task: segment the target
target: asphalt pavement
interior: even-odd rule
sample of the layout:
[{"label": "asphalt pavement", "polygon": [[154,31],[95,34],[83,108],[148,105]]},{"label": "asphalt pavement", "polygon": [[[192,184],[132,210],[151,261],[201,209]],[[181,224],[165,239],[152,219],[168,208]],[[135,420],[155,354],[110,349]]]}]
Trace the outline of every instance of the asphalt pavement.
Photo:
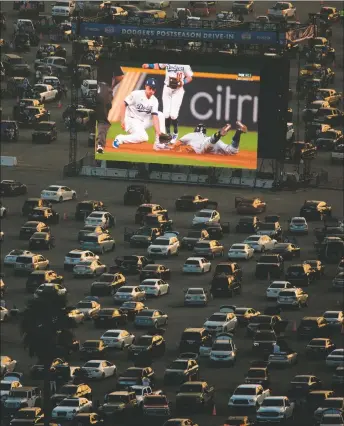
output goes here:
[{"label": "asphalt pavement", "polygon": [[[28,185],[29,196],[38,197],[41,190],[51,184],[65,184],[77,191],[79,201],[85,198],[102,200],[117,219],[117,227],[111,232],[116,241],[116,253],[102,256],[102,260],[109,266],[114,264],[114,256],[130,254],[146,254],[145,249],[131,250],[123,240],[124,226],[135,228],[134,221],[135,207],[123,207],[123,195],[128,183],[87,178],[62,178],[62,166],[68,162],[69,133],[64,129],[57,103],[47,104],[53,119],[58,123],[59,131],[58,140],[49,146],[37,146],[31,144],[31,131],[22,130],[19,142],[13,145],[1,143],[1,155],[18,156],[19,167],[2,169],[2,179],[17,179]],[[206,319],[223,304],[228,302],[240,306],[252,307],[262,312],[266,306],[275,305],[265,300],[265,293],[268,283],[254,279],[255,259],[242,263],[244,273],[242,294],[231,299],[213,299],[206,308],[184,308],[183,303],[183,289],[192,286],[208,286],[212,276],[191,277],[181,274],[181,267],[188,254],[183,252],[179,257],[161,261],[172,270],[170,282],[172,293],[155,300],[148,300],[147,305],[152,308],[161,309],[169,315],[169,322],[165,335],[168,348],[163,359],[154,362],[153,367],[157,376],[157,388],[164,388],[173,405],[177,387],[163,387],[162,378],[166,366],[178,356],[177,347],[182,332],[186,326],[202,326]],[[341,309],[343,303],[342,294],[330,291],[331,281],[335,274],[336,265],[327,265],[325,277],[318,281],[306,291],[310,294],[310,307],[296,311],[287,311],[281,316],[291,322],[287,332],[288,343],[300,354],[299,364],[289,369],[272,371],[272,395],[285,395],[291,378],[297,374],[316,374],[329,388],[332,374],[325,366],[324,361],[307,361],[303,353],[307,342],[297,340],[293,331],[293,321],[299,322],[304,315],[321,315],[325,310]],[[201,377],[216,387],[216,416],[196,414],[189,416],[201,426],[220,426],[228,415],[227,406],[228,400],[235,387],[242,383],[249,364],[254,358],[251,352],[252,340],[246,337],[244,330],[239,330],[234,339],[239,351],[236,368],[211,368],[205,360],[201,361]],[[185,235],[191,223],[192,213],[174,212],[174,200],[184,193],[197,193],[219,202],[219,208],[223,221],[229,221],[233,228],[239,218],[234,209],[234,197],[243,194],[240,190],[169,185],[167,192],[165,184],[152,184],[153,202],[157,202],[168,209],[176,230]],[[67,252],[78,247],[77,234],[82,224],[74,221],[75,201],[56,205],[56,209],[63,219],[60,224],[52,226],[56,241],[56,247],[46,254],[50,261],[52,269],[64,275],[69,294],[69,304],[75,304],[88,294],[92,279],[75,280],[70,273],[63,271],[63,259]],[[289,218],[297,215],[305,199],[316,199],[325,200],[333,206],[334,215],[343,216],[343,193],[339,191],[327,191],[318,189],[298,192],[262,193],[258,191],[245,191],[244,195],[261,196],[268,204],[268,214],[280,214],[283,227]],[[20,213],[25,197],[3,198],[3,205],[9,209],[8,217],[2,221],[2,229],[5,233],[5,241],[1,246],[2,258],[13,248],[27,248],[27,244],[19,239],[19,230],[25,220]],[[24,372],[27,384],[35,383],[28,378],[29,367],[36,362],[24,351],[18,326],[14,321],[1,325],[1,354],[11,356],[19,361],[19,370]],[[24,307],[29,296],[25,291],[25,278],[14,277],[13,272],[6,270],[4,280],[8,288],[6,302],[10,308],[15,305],[20,309]],[[336,90],[342,90],[342,41],[340,29],[336,27],[332,45],[337,49]],[[313,243],[312,229],[319,223],[312,223],[309,236],[298,237],[298,242],[301,246],[301,260],[316,258]],[[103,330],[95,329],[92,323],[87,322],[76,329],[76,336],[81,342],[87,339],[99,338]],[[102,402],[104,394],[116,386],[113,378],[92,384],[94,399]],[[304,20],[309,11],[318,11],[320,2],[296,2],[300,20]],[[115,363],[119,372],[131,365],[124,352],[116,353],[109,360]],[[222,240],[227,250],[232,243],[240,242],[247,236],[231,233]],[[87,152],[87,133],[79,133],[79,158]],[[4,117],[10,116],[15,100],[3,100],[2,105]],[[317,167],[329,168],[329,153],[324,153],[316,161]],[[268,6],[268,2],[257,2],[256,14],[264,14]],[[32,64],[36,54],[34,48],[31,53],[22,56]],[[101,298],[101,306],[113,306],[111,298]],[[296,80],[297,66],[293,63],[292,74],[292,86]],[[334,339],[339,347],[343,346],[342,336],[338,333]],[[342,169],[331,166],[331,172],[340,177]],[[296,424],[307,426],[309,419],[300,418]],[[139,284],[138,277],[128,277],[128,283]],[[138,336],[142,334],[129,325],[128,329]],[[70,364],[79,366],[81,362],[75,357]],[[11,2],[3,4],[5,11],[11,8]],[[71,45],[65,44],[70,56]],[[10,12],[8,26],[8,33],[12,16]],[[63,99],[63,109],[69,102]]]}]

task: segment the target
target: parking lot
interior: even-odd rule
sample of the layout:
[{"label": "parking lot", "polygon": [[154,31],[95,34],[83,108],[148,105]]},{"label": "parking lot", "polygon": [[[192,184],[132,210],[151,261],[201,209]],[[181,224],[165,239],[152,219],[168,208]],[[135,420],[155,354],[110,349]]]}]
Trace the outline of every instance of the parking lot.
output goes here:
[{"label": "parking lot", "polygon": [[[51,184],[64,184],[77,191],[78,201],[85,199],[102,200],[117,220],[116,228],[110,231],[116,241],[116,251],[101,256],[101,260],[108,266],[114,265],[114,257],[130,254],[146,254],[146,249],[132,249],[124,240],[124,227],[137,228],[134,223],[135,207],[123,206],[123,196],[128,183],[87,178],[62,178],[62,166],[68,162],[69,134],[62,123],[61,114],[70,99],[63,99],[61,109],[56,103],[47,104],[53,120],[57,122],[59,133],[57,141],[50,145],[32,145],[31,140],[31,131],[22,129],[19,141],[15,144],[1,144],[1,155],[17,156],[19,167],[2,169],[2,179],[16,179],[28,185],[28,197],[39,197],[41,191]],[[242,294],[230,299],[212,299],[207,307],[183,307],[184,289],[191,287],[209,287],[212,273],[199,276],[184,275],[181,271],[183,263],[190,253],[183,252],[177,257],[160,261],[171,269],[170,294],[156,299],[148,299],[146,303],[149,308],[161,309],[168,315],[169,321],[165,335],[167,350],[165,356],[152,364],[157,378],[156,389],[163,389],[174,406],[177,386],[164,386],[162,381],[165,369],[178,355],[178,345],[183,330],[187,327],[201,327],[208,317],[226,303],[254,308],[262,312],[268,306],[274,306],[274,302],[267,302],[265,292],[269,282],[254,279],[255,262],[259,255],[247,262],[240,262],[244,273]],[[225,254],[233,243],[240,243],[248,235],[235,233],[234,228],[239,219],[234,207],[234,196],[260,197],[268,203],[267,214],[279,214],[282,228],[287,229],[287,220],[299,214],[299,210],[305,199],[325,200],[332,206],[334,216],[343,217],[343,192],[318,189],[296,192],[261,193],[257,190],[243,192],[233,189],[189,187],[174,185],[153,184],[148,186],[153,194],[152,202],[160,204],[168,210],[175,230],[184,236],[191,225],[193,213],[175,212],[174,201],[182,194],[198,194],[219,202],[219,210],[222,221],[231,223],[231,232],[221,240],[225,247]],[[308,361],[305,356],[305,347],[308,342],[296,340],[295,328],[304,315],[321,315],[324,311],[343,309],[343,294],[331,291],[331,282],[336,273],[337,265],[326,265],[326,275],[306,290],[310,296],[309,307],[294,311],[289,310],[282,313],[282,318],[289,321],[286,333],[286,339],[292,348],[299,353],[299,361],[297,365],[287,369],[273,370],[271,374],[272,395],[286,395],[291,378],[297,374],[316,374],[324,383],[324,388],[330,388],[332,373],[325,365],[324,361]],[[236,386],[242,384],[251,361],[255,359],[252,353],[252,339],[246,336],[245,329],[239,329],[233,339],[239,351],[235,368],[223,367],[210,367],[206,359],[201,360],[200,377],[215,387],[215,413],[188,415],[200,426],[217,426],[223,424],[228,414],[228,400]],[[74,221],[76,202],[70,201],[52,206],[60,213],[61,220],[58,225],[52,225],[52,232],[56,239],[56,248],[44,253],[50,261],[51,269],[65,276],[65,284],[68,290],[68,305],[74,305],[89,293],[92,279],[74,279],[72,273],[63,271],[63,258],[70,250],[78,248],[77,235],[84,223]],[[13,248],[27,249],[27,241],[19,240],[19,230],[26,220],[20,213],[26,196],[13,198],[3,198],[2,203],[8,210],[8,217],[1,222],[1,228],[6,235],[1,247],[2,258]],[[13,319],[7,323],[1,325],[1,354],[11,356],[19,362],[18,371],[24,372],[24,382],[29,385],[36,384],[29,378],[29,369],[35,362],[23,348],[18,323]],[[25,290],[25,278],[14,276],[13,271],[6,269],[4,280],[8,289],[5,298],[7,307],[23,309],[29,297]],[[334,27],[333,46],[337,49],[336,90],[343,90],[342,50],[342,28]],[[309,235],[297,237],[297,242],[301,247],[301,260],[315,259],[313,228],[320,226],[318,222],[311,222]],[[82,342],[88,339],[98,339],[105,330],[95,328],[92,322],[86,322],[75,330],[76,337]],[[329,153],[321,153],[315,161],[315,167],[327,169],[332,177],[338,181],[342,178],[342,166],[330,166]],[[105,394],[116,387],[115,379],[92,382],[93,400],[102,402]],[[127,351],[118,351],[108,360],[115,364],[119,373],[133,364],[127,360]],[[304,20],[310,10],[318,11],[319,3],[297,2],[299,19]],[[79,145],[78,158],[88,152],[86,131],[78,134]],[[11,116],[15,99],[2,100],[3,117]],[[9,13],[7,34],[11,34],[11,24],[15,18],[10,3],[6,2],[3,9]],[[298,66],[294,61],[291,72],[291,87],[295,87]],[[294,424],[307,426],[312,420],[300,414]],[[269,2],[257,2],[256,14],[264,14]],[[338,348],[343,347],[343,337],[339,331],[332,337]],[[105,297],[100,299],[102,308],[114,306],[111,297]],[[34,61],[36,48],[23,56],[30,64]],[[139,336],[144,333],[129,323],[128,330]],[[138,276],[128,276],[128,284],[139,284]],[[74,354],[71,365],[82,365],[82,361]],[[66,44],[67,53],[71,57],[71,44]],[[213,268],[220,260],[212,260]],[[286,267],[293,262],[287,261]],[[297,108],[295,101],[292,108]]]}]

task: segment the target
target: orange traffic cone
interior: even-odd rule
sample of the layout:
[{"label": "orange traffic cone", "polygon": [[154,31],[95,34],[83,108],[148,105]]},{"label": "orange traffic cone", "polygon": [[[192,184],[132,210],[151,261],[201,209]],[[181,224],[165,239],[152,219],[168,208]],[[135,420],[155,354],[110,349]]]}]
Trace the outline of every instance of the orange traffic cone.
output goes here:
[{"label": "orange traffic cone", "polygon": [[66,220],[67,220],[68,216],[67,217],[67,213],[64,213],[63,215],[63,219]]},{"label": "orange traffic cone", "polygon": [[296,332],[297,330],[297,324],[295,320],[294,319],[292,326],[292,332]]},{"label": "orange traffic cone", "polygon": [[213,406],[212,415],[215,416],[217,415],[216,407],[215,403]]},{"label": "orange traffic cone", "polygon": [[60,100],[58,103],[58,108],[62,108],[62,103]]}]

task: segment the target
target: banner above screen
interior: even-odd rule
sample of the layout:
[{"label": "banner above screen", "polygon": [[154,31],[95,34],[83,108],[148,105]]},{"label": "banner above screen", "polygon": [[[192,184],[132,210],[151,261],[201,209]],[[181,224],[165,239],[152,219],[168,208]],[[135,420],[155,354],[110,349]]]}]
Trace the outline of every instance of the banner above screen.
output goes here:
[{"label": "banner above screen", "polygon": [[[238,44],[255,44],[274,45],[278,44],[282,45],[286,43],[286,33],[260,31],[224,30],[211,30],[199,28],[175,28],[153,27],[142,27],[125,25],[90,23],[81,23],[80,28],[80,35],[86,37],[99,36],[112,37],[110,36],[129,37],[135,37],[165,40],[177,39],[180,40],[206,41],[219,41],[230,42]],[[75,24],[72,29],[75,33]]]}]

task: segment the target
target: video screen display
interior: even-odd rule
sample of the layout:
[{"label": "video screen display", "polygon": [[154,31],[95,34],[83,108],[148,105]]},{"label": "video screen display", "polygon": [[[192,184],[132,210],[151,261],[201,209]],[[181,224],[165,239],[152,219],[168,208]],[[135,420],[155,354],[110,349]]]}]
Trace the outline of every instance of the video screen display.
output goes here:
[{"label": "video screen display", "polygon": [[97,93],[95,155],[97,160],[123,161],[137,163],[152,163],[194,166],[257,169],[259,100],[260,86],[260,72],[252,73],[209,66],[195,66],[191,64],[141,63],[106,61],[98,66],[97,74],[98,82]]}]

